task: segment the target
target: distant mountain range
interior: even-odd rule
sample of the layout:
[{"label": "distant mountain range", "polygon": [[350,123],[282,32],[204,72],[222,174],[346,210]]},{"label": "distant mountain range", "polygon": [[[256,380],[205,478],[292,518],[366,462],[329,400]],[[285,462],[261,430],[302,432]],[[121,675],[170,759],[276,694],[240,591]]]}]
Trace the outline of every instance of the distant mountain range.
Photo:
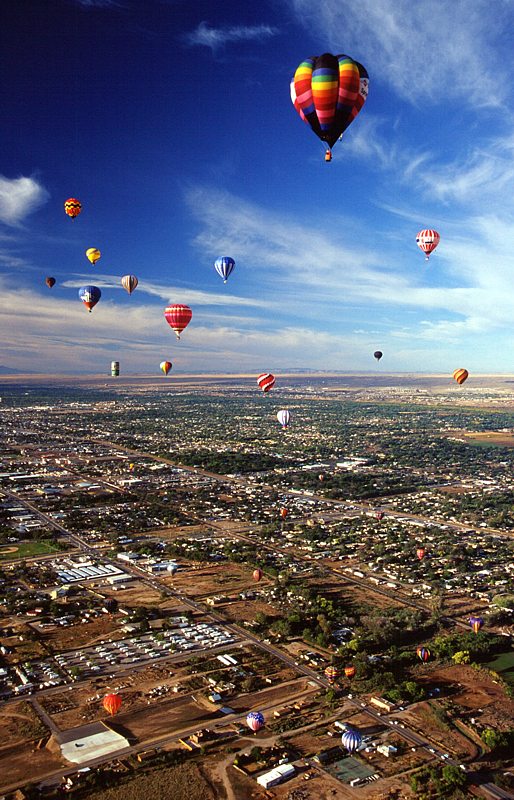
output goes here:
[{"label": "distant mountain range", "polygon": [[0,366],[0,375],[15,374],[23,374],[21,370],[19,370],[1,365]]}]

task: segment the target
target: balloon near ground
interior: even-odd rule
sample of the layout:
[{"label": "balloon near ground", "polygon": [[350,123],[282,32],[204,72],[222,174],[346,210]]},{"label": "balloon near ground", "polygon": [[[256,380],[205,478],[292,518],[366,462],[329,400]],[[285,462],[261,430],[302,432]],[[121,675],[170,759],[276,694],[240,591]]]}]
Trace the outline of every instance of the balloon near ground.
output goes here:
[{"label": "balloon near ground", "polygon": [[85,254],[89,261],[94,265],[101,257],[101,252],[99,249],[95,248],[88,248],[85,252]]},{"label": "balloon near ground", "polygon": [[270,373],[262,373],[257,378],[257,383],[264,393],[268,393],[273,387],[275,383],[275,376]]},{"label": "balloon near ground", "polygon": [[192,317],[192,310],[186,305],[180,304],[176,304],[165,307],[164,314],[166,320],[175,333],[178,339],[180,340],[180,335],[190,322]]},{"label": "balloon near ground", "polygon": [[101,292],[99,288],[95,286],[89,285],[80,288],[78,294],[79,298],[80,298],[90,313],[95,306],[101,298]]},{"label": "balloon near ground", "polygon": [[255,568],[252,574],[252,576],[254,581],[259,583],[263,576],[263,571],[259,568]]},{"label": "balloon near ground", "polygon": [[473,632],[477,634],[484,624],[484,619],[480,617],[476,616],[469,617],[469,624]]},{"label": "balloon near ground", "polygon": [[103,706],[106,711],[112,716],[118,712],[122,704],[122,700],[120,694],[109,694],[104,697],[103,702]]},{"label": "balloon near ground", "polygon": [[307,123],[318,138],[329,145],[324,158],[327,162],[331,160],[331,148],[342,135],[363,107],[369,91],[369,76],[364,66],[347,55],[341,54],[337,55],[325,54],[308,58],[301,62],[290,85],[291,100],[297,112],[303,121]]},{"label": "balloon near ground", "polygon": [[168,374],[172,368],[172,362],[168,361],[162,361],[159,366],[160,370],[162,371],[164,375],[168,375]]},{"label": "balloon near ground", "polygon": [[280,515],[283,521],[284,520],[285,520],[289,513],[287,508],[286,507],[282,507],[280,511]]},{"label": "balloon near ground", "polygon": [[235,260],[228,256],[218,257],[214,263],[214,267],[216,271],[223,279],[224,283],[226,283],[228,278],[234,270],[235,266]]},{"label": "balloon near ground", "polygon": [[68,198],[64,204],[64,208],[65,212],[69,217],[73,219],[78,216],[81,212],[82,208],[82,204],[78,199],[74,198]]},{"label": "balloon near ground", "polygon": [[280,410],[277,414],[277,418],[283,429],[286,430],[290,422],[291,416],[289,410]]},{"label": "balloon near ground", "polygon": [[338,669],[334,666],[330,665],[326,667],[325,671],[325,675],[329,683],[333,683],[339,675],[340,674]]},{"label": "balloon near ground", "polygon": [[463,368],[460,368],[454,371],[453,376],[454,380],[461,386],[468,378],[469,374],[467,370]]},{"label": "balloon near ground", "polygon": [[425,557],[426,553],[426,552],[425,548],[421,547],[419,547],[418,549],[417,547],[416,554],[418,559],[421,560]]},{"label": "balloon near ground", "polygon": [[362,741],[361,735],[356,731],[352,729],[349,729],[342,734],[341,741],[343,746],[351,753],[355,752],[359,747]]},{"label": "balloon near ground", "polygon": [[425,253],[426,259],[428,261],[430,255],[438,245],[440,240],[440,236],[438,232],[432,229],[427,229],[419,232],[416,238],[416,242],[421,250]]},{"label": "balloon near ground", "polygon": [[431,654],[429,649],[425,647],[421,646],[417,648],[416,653],[419,659],[424,663],[426,663],[429,659]]},{"label": "balloon near ground", "polygon": [[355,666],[351,665],[344,667],[344,671],[345,677],[349,679],[355,676],[356,670]]},{"label": "balloon near ground", "polygon": [[264,715],[260,712],[253,712],[253,711],[248,714],[246,718],[246,722],[249,728],[254,732],[259,731],[264,725]]},{"label": "balloon near ground", "polygon": [[138,284],[138,280],[136,276],[131,274],[121,277],[121,284],[126,291],[127,291],[129,295],[135,290]]}]

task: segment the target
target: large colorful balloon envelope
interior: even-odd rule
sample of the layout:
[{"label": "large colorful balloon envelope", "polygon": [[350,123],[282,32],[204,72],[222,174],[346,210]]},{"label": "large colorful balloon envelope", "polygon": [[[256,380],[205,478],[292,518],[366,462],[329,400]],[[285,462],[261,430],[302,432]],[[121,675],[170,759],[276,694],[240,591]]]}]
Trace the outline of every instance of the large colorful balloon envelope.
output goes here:
[{"label": "large colorful balloon envelope", "polygon": [[416,242],[421,250],[425,253],[426,259],[428,262],[430,254],[435,250],[440,240],[440,236],[438,232],[432,229],[427,229],[419,232],[416,237]]},{"label": "large colorful balloon envelope", "polygon": [[65,212],[69,217],[73,219],[78,216],[81,212],[82,208],[82,204],[78,199],[74,198],[68,198],[64,204],[64,208]]},{"label": "large colorful balloon envelope", "polygon": [[126,275],[121,278],[121,284],[126,291],[130,294],[135,290],[138,284],[138,278],[134,275]]},{"label": "large colorful balloon envelope", "polygon": [[171,305],[165,308],[164,315],[166,320],[175,333],[178,339],[180,339],[180,334],[188,325],[192,317],[192,311],[187,305],[179,304]]},{"label": "large colorful balloon envelope", "polygon": [[289,425],[291,416],[289,410],[281,410],[277,412],[277,418],[283,429],[287,429],[288,425]]},{"label": "large colorful balloon envelope", "polygon": [[259,568],[255,568],[252,574],[252,576],[254,581],[259,583],[263,576],[263,571]]},{"label": "large colorful balloon envelope", "polygon": [[467,370],[462,368],[454,370],[453,376],[454,380],[461,386],[468,378],[469,374]]},{"label": "large colorful balloon envelope", "polygon": [[254,732],[259,731],[264,725],[264,715],[260,712],[255,712],[253,711],[248,714],[246,718],[246,722],[249,728]]},{"label": "large colorful balloon envelope", "polygon": [[275,377],[270,373],[262,373],[257,378],[257,383],[264,393],[268,393],[273,387],[275,383]]},{"label": "large colorful balloon envelope", "polygon": [[166,377],[172,368],[172,362],[168,361],[162,361],[159,366],[161,370]]},{"label": "large colorful balloon envelope", "polygon": [[329,683],[333,683],[339,675],[339,670],[335,667],[336,666],[330,665],[326,667],[325,671],[325,675],[329,682]]},{"label": "large colorful balloon envelope", "polygon": [[[308,58],[301,62],[296,71],[290,87],[293,105],[300,116],[311,128],[314,133],[331,148],[359,113],[367,98],[369,87],[369,76],[363,65],[346,55],[335,55],[325,54]],[[330,149],[325,156],[327,161],[331,160]]]},{"label": "large colorful balloon envelope", "polygon": [[116,714],[119,710],[122,704],[122,700],[120,694],[109,694],[104,697],[103,702],[103,706],[107,712],[112,715]]},{"label": "large colorful balloon envelope", "polygon": [[57,280],[53,277],[49,277],[46,277],[45,282],[48,287],[51,288],[55,285],[56,281]]},{"label": "large colorful balloon envelope", "polygon": [[429,659],[431,654],[428,648],[421,646],[419,646],[416,651],[416,653],[418,657],[422,662],[426,663]]},{"label": "large colorful balloon envelope", "polygon": [[216,271],[223,279],[224,283],[226,283],[228,278],[233,271],[235,267],[235,260],[228,256],[218,257],[214,263],[214,267]]},{"label": "large colorful balloon envelope", "polygon": [[85,252],[86,256],[91,263],[91,264],[95,265],[97,261],[101,258],[101,251],[97,248],[88,248]]},{"label": "large colorful balloon envelope", "polygon": [[343,746],[351,753],[356,751],[359,747],[362,741],[361,735],[356,731],[352,729],[349,729],[342,734],[341,741]]},{"label": "large colorful balloon envelope", "polygon": [[89,285],[80,288],[78,294],[79,297],[82,301],[86,307],[90,313],[96,304],[97,304],[101,297],[101,292],[99,288],[95,286]]},{"label": "large colorful balloon envelope", "polygon": [[469,618],[469,624],[474,633],[477,634],[484,624],[484,620],[480,617],[473,616]]},{"label": "large colorful balloon envelope", "polygon": [[344,671],[345,677],[349,679],[355,676],[356,670],[355,666],[351,665],[344,667]]}]

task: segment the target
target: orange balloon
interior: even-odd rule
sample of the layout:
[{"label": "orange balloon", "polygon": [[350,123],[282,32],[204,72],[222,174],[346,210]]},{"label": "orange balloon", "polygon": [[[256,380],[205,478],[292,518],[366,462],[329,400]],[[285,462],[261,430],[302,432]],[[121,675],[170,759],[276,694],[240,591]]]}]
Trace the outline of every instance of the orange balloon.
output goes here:
[{"label": "orange balloon", "polygon": [[459,385],[463,384],[467,379],[469,375],[468,371],[465,369],[461,368],[456,370],[455,370],[453,374],[453,378],[456,380]]},{"label": "orange balloon", "polygon": [[109,694],[104,697],[103,702],[103,707],[112,715],[116,714],[119,710],[122,704],[122,700],[120,694]]}]

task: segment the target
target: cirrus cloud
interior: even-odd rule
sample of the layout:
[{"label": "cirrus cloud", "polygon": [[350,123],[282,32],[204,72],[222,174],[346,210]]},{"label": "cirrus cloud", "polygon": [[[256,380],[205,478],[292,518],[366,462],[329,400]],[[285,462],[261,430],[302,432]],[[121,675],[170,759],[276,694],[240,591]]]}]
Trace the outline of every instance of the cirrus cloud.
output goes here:
[{"label": "cirrus cloud", "polygon": [[45,188],[32,177],[19,177],[12,180],[0,174],[0,221],[11,226],[18,226],[24,218],[32,213],[48,199],[49,195]]}]

